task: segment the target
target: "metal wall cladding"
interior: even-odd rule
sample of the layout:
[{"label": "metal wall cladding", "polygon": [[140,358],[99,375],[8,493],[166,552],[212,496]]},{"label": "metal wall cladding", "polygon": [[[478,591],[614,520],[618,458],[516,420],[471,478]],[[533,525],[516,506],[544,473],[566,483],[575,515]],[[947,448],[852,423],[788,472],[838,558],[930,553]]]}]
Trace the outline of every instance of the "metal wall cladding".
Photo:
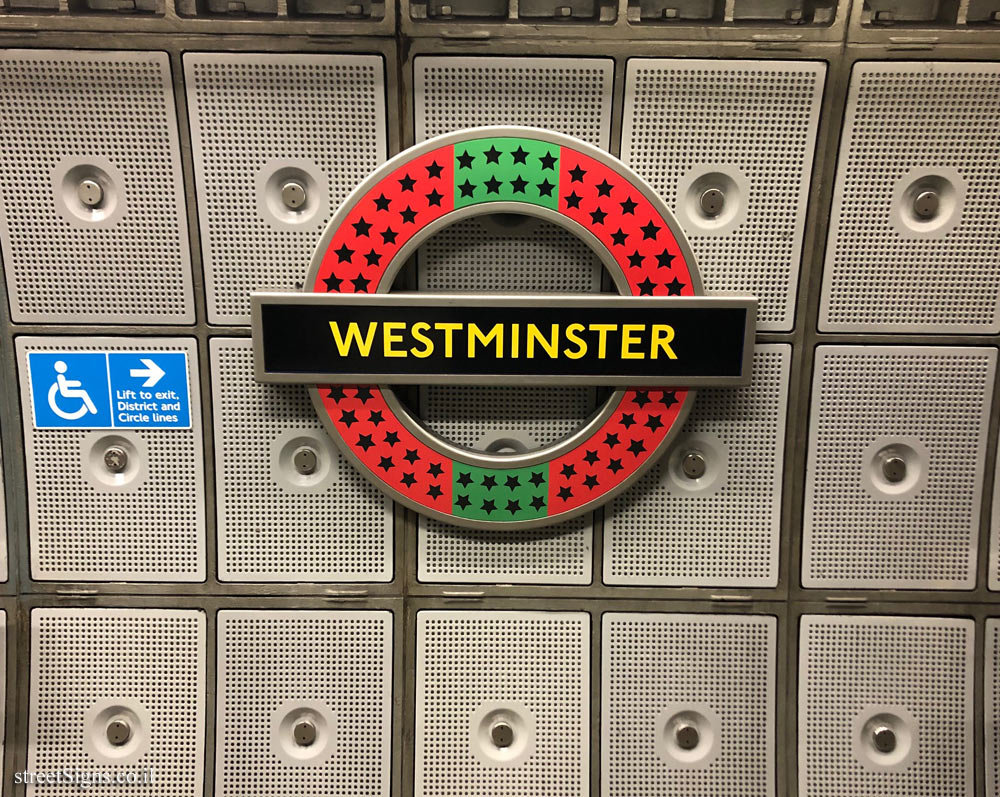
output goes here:
[{"label": "metal wall cladding", "polygon": [[175,105],[168,56],[162,52],[109,52],[26,50],[0,51],[0,132],[5,142],[5,156],[0,163],[0,235],[12,318],[19,322],[119,324],[126,323],[190,323],[195,320],[189,247]]}]

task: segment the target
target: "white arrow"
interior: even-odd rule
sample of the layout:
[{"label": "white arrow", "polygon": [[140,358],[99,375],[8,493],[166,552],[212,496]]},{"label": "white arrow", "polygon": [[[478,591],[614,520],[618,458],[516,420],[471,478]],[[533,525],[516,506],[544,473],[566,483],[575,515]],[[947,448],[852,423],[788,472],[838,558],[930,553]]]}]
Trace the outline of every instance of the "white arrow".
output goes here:
[{"label": "white arrow", "polygon": [[134,378],[139,378],[146,377],[146,381],[141,385],[144,387],[152,387],[156,385],[165,374],[165,373],[155,362],[149,359],[140,358],[140,362],[147,368],[143,369],[130,369],[130,376]]}]

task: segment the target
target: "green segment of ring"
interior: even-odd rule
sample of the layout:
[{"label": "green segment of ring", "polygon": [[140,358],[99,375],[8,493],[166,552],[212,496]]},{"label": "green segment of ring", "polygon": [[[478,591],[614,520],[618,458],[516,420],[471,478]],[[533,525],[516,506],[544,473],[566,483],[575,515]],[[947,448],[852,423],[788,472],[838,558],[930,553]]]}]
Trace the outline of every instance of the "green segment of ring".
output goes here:
[{"label": "green segment of ring", "polygon": [[548,513],[548,483],[549,475],[548,462],[532,467],[509,469],[483,468],[453,462],[452,511],[453,516],[479,520],[507,521],[528,520],[546,517]]},{"label": "green segment of ring", "polygon": [[455,208],[491,201],[521,201],[557,210],[560,146],[542,141],[512,137],[497,137],[472,140],[454,145]]}]

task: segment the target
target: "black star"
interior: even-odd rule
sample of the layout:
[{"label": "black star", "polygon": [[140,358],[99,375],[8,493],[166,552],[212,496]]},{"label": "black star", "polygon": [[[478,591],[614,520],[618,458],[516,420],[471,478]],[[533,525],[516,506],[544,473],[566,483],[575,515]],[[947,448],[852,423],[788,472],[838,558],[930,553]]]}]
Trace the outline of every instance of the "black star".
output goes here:
[{"label": "black star", "polygon": [[466,509],[470,505],[470,501],[467,495],[460,495],[454,500],[460,509]]},{"label": "black star", "polygon": [[369,416],[368,421],[377,427],[379,425],[385,421],[381,412],[382,411],[372,410]]},{"label": "black star", "polygon": [[349,281],[354,285],[354,292],[358,293],[367,292],[370,280],[364,278],[360,274],[355,278]]},{"label": "black star", "polygon": [[432,161],[432,163],[426,167],[428,174],[428,178],[440,178],[443,167],[435,162],[437,161]]},{"label": "black star", "polygon": [[505,485],[508,489],[513,490],[520,487],[519,477],[513,475],[509,475],[505,481]]},{"label": "black star", "polygon": [[411,192],[413,189],[416,181],[407,174],[404,178],[397,180],[400,184],[402,191]]},{"label": "black star", "polygon": [[591,218],[593,224],[603,224],[606,217],[607,213],[603,211],[599,206],[595,210],[590,213]]},{"label": "black star", "polygon": [[561,500],[565,501],[573,496],[571,489],[568,487],[562,487],[558,492],[558,496]]},{"label": "black star", "polygon": [[335,403],[347,397],[341,386],[335,386],[331,387],[327,395],[327,398],[332,399]]},{"label": "black star", "polygon": [[496,506],[494,500],[484,500],[482,505],[481,510],[486,512],[489,515],[496,510]]},{"label": "black star", "polygon": [[575,474],[575,466],[568,464],[563,464],[561,471],[562,476],[569,478]]},{"label": "black star", "polygon": [[533,472],[529,480],[535,487],[541,486],[544,482],[544,477],[542,472]]},{"label": "black star", "polygon": [[565,199],[568,208],[572,208],[579,209],[580,202],[582,199],[582,197],[578,196],[574,190],[570,195],[565,197]]},{"label": "black star", "polygon": [[368,387],[360,387],[356,389],[355,398],[361,401],[363,405],[369,400],[373,398],[373,395]]},{"label": "black star", "polygon": [[511,153],[513,160],[514,164],[526,164],[526,159],[529,153],[526,151],[519,145],[517,149]]},{"label": "black star", "polygon": [[655,415],[649,415],[645,424],[645,426],[649,428],[654,431],[664,426],[660,419],[661,416]]},{"label": "black star", "polygon": [[667,268],[671,267],[672,261],[674,259],[675,255],[669,253],[669,252],[666,248],[657,256],[658,262],[658,268]]},{"label": "black star", "polygon": [[440,486],[435,484],[430,486],[427,492],[427,495],[433,498],[439,498],[442,494],[442,490]]},{"label": "black star", "polygon": [[358,422],[354,410],[343,410],[341,415],[340,422],[344,424],[349,428],[353,423]]},{"label": "black star", "polygon": [[399,438],[397,432],[392,431],[387,433],[384,439],[385,443],[391,446],[393,446],[399,443]]},{"label": "black star", "polygon": [[443,199],[443,195],[439,193],[435,188],[429,193],[425,195],[429,206],[441,206],[441,200]]},{"label": "black star", "polygon": [[648,276],[644,281],[638,284],[641,296],[652,296],[657,283],[650,282]]},{"label": "black star", "polygon": [[464,487],[468,487],[472,482],[471,473],[460,473],[457,479],[458,483]]},{"label": "black star", "polygon": [[635,392],[635,397],[633,400],[637,406],[641,408],[651,401],[648,396],[648,390],[639,390]]},{"label": "black star", "polygon": [[628,447],[628,451],[635,456],[637,456],[646,450],[644,445],[641,440],[633,439]]},{"label": "black star", "polygon": [[488,490],[490,490],[496,486],[496,480],[494,476],[490,475],[483,477],[481,484],[484,487]]},{"label": "black star", "polygon": [[415,219],[417,214],[409,205],[404,210],[400,212],[402,219],[403,223],[415,223]]},{"label": "black star", "polygon": [[373,248],[369,253],[365,255],[366,260],[366,264],[370,266],[376,266],[380,264],[380,256]]},{"label": "black star", "polygon": [[531,505],[533,509],[537,510],[541,510],[545,505],[545,499],[540,495],[533,497],[531,501]]},{"label": "black star", "polygon": [[374,200],[376,207],[377,211],[388,211],[390,206],[390,200],[383,195],[385,194],[381,194],[380,197]]},{"label": "black star", "polygon": [[636,423],[635,419],[633,414],[625,414],[623,413],[621,417],[619,422],[626,428],[630,428],[630,426]]},{"label": "black star", "polygon": [[493,193],[498,195],[502,182],[497,180],[495,176],[491,176],[489,180],[485,181],[485,185],[487,194]]},{"label": "black star", "polygon": [[386,472],[391,469],[394,465],[391,457],[381,457],[379,462],[378,467],[382,468]]},{"label": "black star", "polygon": [[664,284],[668,291],[668,295],[680,295],[685,283],[680,283],[676,277],[671,282]]},{"label": "black star", "polygon": [[556,187],[547,180],[548,179],[543,179],[543,183],[537,184],[537,188],[540,196],[552,196],[552,190]]},{"label": "black star", "polygon": [[412,465],[413,464],[420,459],[417,450],[413,450],[407,449],[404,458],[407,461]]},{"label": "black star", "polygon": [[520,511],[521,509],[519,502],[520,501],[510,500],[507,503],[506,510],[512,514]]},{"label": "black star", "polygon": [[372,439],[372,435],[359,435],[358,443],[356,444],[366,451],[375,444]]},{"label": "black star", "polygon": [[613,244],[618,245],[624,246],[627,238],[628,234],[624,232],[620,227],[617,232],[612,234]]},{"label": "black star", "polygon": [[519,174],[515,179],[511,181],[512,188],[514,193],[525,193],[525,189],[528,183],[524,180],[523,180]]},{"label": "black star", "polygon": [[584,460],[589,464],[592,465],[598,462],[599,458],[596,450],[587,450]]},{"label": "black star", "polygon": [[651,239],[655,239],[661,228],[657,226],[650,220],[646,225],[640,228],[643,233],[643,240]]},{"label": "black star", "polygon": [[620,203],[622,210],[623,214],[633,215],[637,205],[631,198],[627,198],[626,200]]},{"label": "black star", "polygon": [[334,251],[338,258],[338,263],[351,262],[354,251],[347,247],[345,243],[340,248]]},{"label": "black star", "polygon": [[416,482],[415,474],[411,472],[407,472],[401,477],[401,481],[405,486],[410,487]]},{"label": "black star", "polygon": [[492,144],[490,150],[485,151],[484,154],[486,158],[486,163],[494,163],[499,164],[499,158],[502,152],[498,150]]},{"label": "black star", "polygon": [[443,473],[443,469],[439,463],[432,463],[428,469],[428,474],[435,478],[439,476]]},{"label": "black star", "polygon": [[475,156],[470,154],[469,155],[468,151],[462,153],[457,156],[459,163],[459,169],[466,168],[471,169],[473,160],[474,160]]},{"label": "black star", "polygon": [[335,274],[332,274],[323,280],[327,287],[327,291],[338,291],[342,279]]},{"label": "black star", "polygon": [[352,223],[353,228],[354,226],[356,236],[365,236],[367,237],[372,226],[369,222],[368,224],[362,216],[357,222]]},{"label": "black star", "polygon": [[583,484],[591,490],[598,486],[598,480],[594,475],[590,474],[585,477]]},{"label": "black star", "polygon": [[666,408],[669,408],[678,402],[674,391],[663,391],[659,400]]},{"label": "black star", "polygon": [[578,164],[572,169],[568,171],[571,177],[571,182],[579,182],[583,183],[583,179],[586,171],[582,169]]},{"label": "black star", "polygon": [[598,196],[610,197],[612,187],[606,179],[596,186],[598,192]]},{"label": "black star", "polygon": [[380,233],[384,244],[394,244],[396,240],[397,232],[393,231],[391,227]]},{"label": "black star", "polygon": [[615,473],[623,469],[620,459],[609,459],[609,462],[607,466],[608,469]]},{"label": "black star", "polygon": [[461,192],[463,197],[472,197],[474,194],[475,186],[467,179],[464,184],[458,186]]},{"label": "black star", "polygon": [[543,171],[544,169],[554,170],[554,165],[556,161],[556,157],[550,153],[547,153],[538,157],[541,162]]},{"label": "black star", "polygon": [[631,267],[641,268],[645,256],[637,251],[628,256]]},{"label": "black star", "polygon": [[616,434],[607,433],[605,439],[604,444],[612,448],[620,444],[620,440]]}]

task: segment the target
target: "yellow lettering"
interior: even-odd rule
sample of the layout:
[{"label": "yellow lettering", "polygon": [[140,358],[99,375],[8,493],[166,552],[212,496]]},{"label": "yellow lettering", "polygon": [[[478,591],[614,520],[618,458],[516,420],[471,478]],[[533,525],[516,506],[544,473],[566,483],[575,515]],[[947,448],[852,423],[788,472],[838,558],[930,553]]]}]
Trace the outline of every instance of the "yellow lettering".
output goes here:
[{"label": "yellow lettering", "polygon": [[475,357],[475,346],[477,341],[485,347],[489,345],[491,341],[495,339],[496,357],[499,359],[503,357],[503,325],[498,323],[493,326],[488,334],[484,334],[475,322],[468,325],[468,356],[470,359]]},{"label": "yellow lettering", "polygon": [[660,348],[664,352],[669,359],[677,359],[677,356],[669,345],[673,339],[675,333],[673,327],[668,325],[654,324],[652,328],[651,355],[651,359],[657,359]]},{"label": "yellow lettering", "polygon": [[584,331],[585,327],[583,324],[573,323],[566,328],[566,340],[578,346],[575,351],[568,348],[563,350],[563,354],[570,359],[578,359],[584,356],[587,350],[587,345],[585,340],[579,337],[578,333]]},{"label": "yellow lettering", "polygon": [[459,323],[450,323],[440,322],[434,324],[434,330],[443,330],[445,333],[445,345],[444,352],[446,358],[453,358],[453,340],[454,332],[462,328],[463,324]]},{"label": "yellow lettering", "polygon": [[383,322],[383,352],[385,357],[407,357],[407,351],[397,351],[392,348],[393,344],[402,342],[403,338],[401,334],[396,334],[394,330],[401,330],[406,328],[406,322]]},{"label": "yellow lettering", "polygon": [[527,349],[526,356],[530,359],[534,357],[534,345],[536,340],[545,351],[551,359],[556,359],[558,355],[559,328],[557,324],[550,324],[550,331],[551,338],[547,341],[536,325],[529,323],[527,329]]},{"label": "yellow lettering", "polygon": [[596,331],[599,333],[598,346],[598,359],[605,359],[606,355],[607,333],[617,329],[618,324],[590,324],[588,328],[591,331]]},{"label": "yellow lettering", "polygon": [[370,322],[366,337],[362,340],[359,325],[355,322],[349,323],[346,338],[342,335],[338,321],[329,321],[337,349],[342,357],[349,356],[352,345],[356,344],[362,357],[369,356],[375,333],[377,322]]},{"label": "yellow lettering", "polygon": [[644,352],[636,352],[631,350],[632,346],[641,344],[641,339],[634,334],[644,331],[645,325],[639,324],[622,324],[621,357],[624,359],[644,359],[645,355]]},{"label": "yellow lettering", "polygon": [[414,356],[420,358],[425,358],[431,355],[434,347],[433,341],[423,333],[431,329],[431,325],[426,322],[416,322],[411,329],[411,336],[425,346],[421,349],[414,347],[410,349],[410,353]]},{"label": "yellow lettering", "polygon": [[510,349],[510,357],[516,360],[519,356],[519,335],[520,325],[515,323],[511,326]]}]

